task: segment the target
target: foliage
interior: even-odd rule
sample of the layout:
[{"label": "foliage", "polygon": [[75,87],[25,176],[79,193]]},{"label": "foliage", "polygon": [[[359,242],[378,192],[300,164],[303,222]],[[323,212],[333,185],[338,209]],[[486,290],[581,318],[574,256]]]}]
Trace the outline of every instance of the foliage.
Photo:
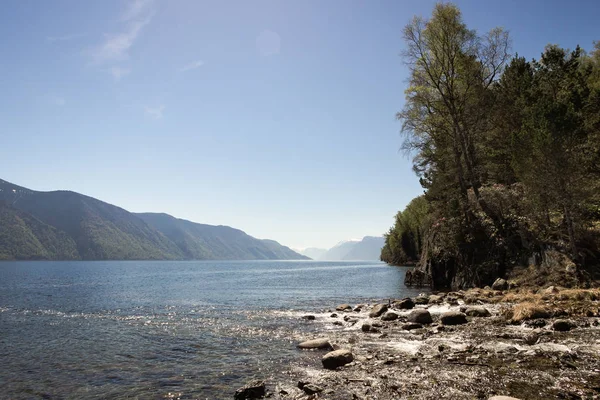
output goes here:
[{"label": "foliage", "polygon": [[554,249],[576,262],[579,275],[583,269],[597,266],[600,258],[598,239],[600,211],[600,44],[588,56],[578,46],[572,52],[553,45],[547,46],[540,59],[529,61],[517,56],[510,59],[508,34],[497,27],[484,36],[468,29],[457,6],[445,3],[436,5],[430,19],[416,18],[404,29],[407,50],[404,55],[411,70],[410,86],[406,91],[406,105],[398,115],[406,136],[405,149],[414,154],[414,167],[426,194],[418,198],[426,202],[427,215],[421,219],[423,236],[418,240],[408,238],[404,212],[398,214],[394,226],[387,235],[381,259],[394,263],[420,257],[420,268],[431,275],[435,286],[466,286],[488,284],[499,276],[504,276],[516,265],[522,265],[543,257],[546,251]]}]

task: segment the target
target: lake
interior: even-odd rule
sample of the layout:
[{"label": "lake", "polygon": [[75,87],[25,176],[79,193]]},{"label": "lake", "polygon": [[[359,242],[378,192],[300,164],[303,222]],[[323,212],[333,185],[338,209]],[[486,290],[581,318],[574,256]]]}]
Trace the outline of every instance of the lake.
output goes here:
[{"label": "lake", "polygon": [[[269,379],[303,366],[319,355],[295,349],[297,341],[323,329],[321,314],[341,303],[355,304],[416,295],[419,290],[403,287],[405,268],[374,262],[258,261],[118,261],[98,262],[1,262],[0,268],[0,397],[13,399],[120,398],[157,399],[231,399],[236,388],[253,377]],[[317,321],[308,321],[301,318],[306,313],[318,313]]]}]

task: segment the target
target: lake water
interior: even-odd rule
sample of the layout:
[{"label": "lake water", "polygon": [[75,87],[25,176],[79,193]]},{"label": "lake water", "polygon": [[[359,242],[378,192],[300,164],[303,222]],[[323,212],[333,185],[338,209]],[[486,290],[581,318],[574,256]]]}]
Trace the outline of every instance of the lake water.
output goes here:
[{"label": "lake water", "polygon": [[231,399],[235,389],[251,378],[274,378],[308,362],[317,355],[295,349],[296,341],[319,331],[319,325],[301,318],[305,313],[323,312],[339,303],[358,303],[416,295],[417,291],[405,288],[403,284],[405,269],[372,262],[256,261],[114,262],[1,262],[0,268],[0,397],[14,399],[74,399],[91,398],[114,399],[128,398],[151,399]]}]

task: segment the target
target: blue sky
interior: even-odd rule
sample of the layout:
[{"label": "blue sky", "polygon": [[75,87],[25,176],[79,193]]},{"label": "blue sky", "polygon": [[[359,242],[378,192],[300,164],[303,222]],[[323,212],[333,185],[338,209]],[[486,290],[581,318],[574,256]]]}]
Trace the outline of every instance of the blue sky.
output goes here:
[{"label": "blue sky", "polygon": [[[404,46],[400,32],[414,14],[429,15],[434,1],[149,1],[60,1],[14,0],[0,3],[0,178],[37,190],[70,189],[116,204],[128,210],[162,212],[197,222],[235,226],[258,238],[271,238],[291,247],[329,247],[344,239],[383,234],[392,223],[394,214],[422,191],[407,159],[399,150],[402,140],[394,114],[402,108],[408,71],[399,55]],[[513,51],[530,58],[538,57],[547,43],[573,48],[577,43],[588,50],[600,36],[597,23],[600,7],[598,1],[458,1],[468,26],[482,32],[501,25],[511,32]]]}]

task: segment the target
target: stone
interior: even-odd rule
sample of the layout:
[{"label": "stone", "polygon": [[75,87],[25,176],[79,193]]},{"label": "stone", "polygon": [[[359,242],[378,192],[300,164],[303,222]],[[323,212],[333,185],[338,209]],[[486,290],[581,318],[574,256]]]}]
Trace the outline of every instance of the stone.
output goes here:
[{"label": "stone", "polygon": [[353,355],[351,351],[346,349],[339,349],[341,350],[336,350],[328,353],[323,356],[322,361],[323,367],[327,369],[335,369],[339,367],[347,364],[353,361]]},{"label": "stone", "polygon": [[361,329],[364,332],[370,332],[372,328],[371,324],[367,322],[366,322],[362,324]]},{"label": "stone", "polygon": [[381,319],[384,321],[390,321],[397,320],[399,316],[398,315],[398,314],[392,311],[387,311],[386,313],[382,315]]},{"label": "stone", "polygon": [[429,298],[429,304],[441,304],[443,300],[443,296],[437,295],[430,295]]},{"label": "stone", "polygon": [[422,324],[429,324],[433,323],[431,315],[428,310],[418,309],[418,310],[414,310],[408,315],[407,320],[408,322],[412,322]]},{"label": "stone", "polygon": [[337,318],[338,316],[338,314],[334,313],[333,313],[329,316],[332,318]]},{"label": "stone", "polygon": [[314,320],[317,318],[313,315],[305,315],[301,317],[303,318],[301,319],[310,320]]},{"label": "stone", "polygon": [[336,311],[351,311],[352,309],[352,307],[348,304],[341,304],[336,307]]},{"label": "stone", "polygon": [[310,340],[304,341],[298,344],[297,347],[303,349],[332,349],[332,347],[330,343],[329,338],[317,338]]},{"label": "stone", "polygon": [[335,321],[331,324],[338,326],[343,326],[343,322],[338,320]]},{"label": "stone", "polygon": [[310,395],[322,392],[323,390],[322,388],[314,384],[310,383],[303,385],[303,387],[301,388],[305,393]]},{"label": "stone", "polygon": [[554,286],[549,286],[549,287],[543,290],[543,294],[551,294],[558,293],[559,291],[559,289]]},{"label": "stone", "polygon": [[394,303],[394,307],[398,309],[410,309],[414,308],[415,304],[413,300],[410,298],[405,298]]},{"label": "stone", "polygon": [[476,317],[490,317],[491,313],[484,307],[478,307],[472,306],[474,307],[467,307],[464,312],[467,316]]},{"label": "stone", "polygon": [[428,304],[429,302],[429,296],[422,294],[421,294],[414,299],[415,304],[424,305]]},{"label": "stone", "polygon": [[264,381],[258,380],[254,380],[249,382],[241,388],[237,389],[234,395],[234,400],[245,400],[262,398],[266,393],[265,385]]},{"label": "stone", "polygon": [[508,283],[505,279],[499,278],[497,279],[496,279],[492,285],[492,289],[495,290],[507,290],[508,288]]},{"label": "stone", "polygon": [[368,317],[375,318],[380,316],[388,310],[388,305],[386,304],[376,304],[371,310]]},{"label": "stone", "polygon": [[506,396],[494,396],[492,397],[491,397],[487,400],[521,400],[519,399],[514,397]]},{"label": "stone", "polygon": [[443,313],[440,318],[442,324],[447,325],[455,325],[464,324],[468,322],[465,314],[458,311],[450,311]]},{"label": "stone", "polygon": [[401,326],[402,329],[411,331],[409,330],[419,329],[423,328],[423,325],[419,324],[421,323],[410,322]]},{"label": "stone", "polygon": [[552,327],[553,330],[563,332],[571,330],[574,326],[573,322],[566,320],[560,319],[553,322]]}]

